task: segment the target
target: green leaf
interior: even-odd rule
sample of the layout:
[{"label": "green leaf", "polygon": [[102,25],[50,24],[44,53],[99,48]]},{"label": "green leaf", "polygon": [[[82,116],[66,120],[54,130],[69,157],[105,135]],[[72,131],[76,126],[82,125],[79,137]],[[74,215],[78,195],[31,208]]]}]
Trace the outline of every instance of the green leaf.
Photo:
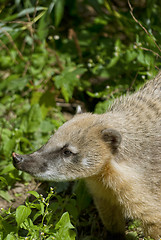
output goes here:
[{"label": "green leaf", "polygon": [[41,196],[37,193],[39,192],[33,191],[29,191],[26,193],[31,194],[34,196],[36,197],[34,198],[39,198]]},{"label": "green leaf", "polygon": [[121,56],[117,56],[113,57],[107,67],[108,68],[110,68],[114,66],[114,64],[115,66],[118,61],[119,61],[120,57]]},{"label": "green leaf", "polygon": [[40,211],[43,216],[44,213],[44,203],[42,202],[40,202],[40,206],[41,210]]},{"label": "green leaf", "polygon": [[21,228],[25,229],[29,231],[34,228],[35,231],[37,229],[38,231],[38,227],[35,225],[34,225],[32,220],[30,219],[32,218],[26,218],[22,224],[21,222]]},{"label": "green leaf", "polygon": [[36,91],[34,91],[32,92],[31,105],[38,104],[40,99],[42,95],[42,92]]},{"label": "green leaf", "polygon": [[[5,236],[6,236],[8,233],[10,237],[10,233],[12,236],[12,233],[16,232],[17,230],[16,226],[14,225],[12,221],[11,222],[7,220],[10,220],[8,219],[4,220],[4,219],[1,215],[0,220],[0,230],[4,229],[2,230],[4,230],[3,232]],[[9,209],[8,213],[11,218],[13,218],[11,217],[14,215],[10,214],[10,210]],[[3,237],[2,239],[4,239]]]},{"label": "green leaf", "polygon": [[6,141],[3,142],[3,151],[5,156],[9,157],[11,154],[14,148],[15,144],[15,138],[9,139],[10,138],[6,138]]},{"label": "green leaf", "polygon": [[151,54],[145,53],[145,62],[147,66],[154,65],[154,56]]},{"label": "green leaf", "polygon": [[60,75],[54,77],[55,86],[59,89],[61,89],[61,92],[66,102],[68,102],[72,97],[74,89],[77,85],[77,87],[80,86],[80,75],[87,71],[87,70],[80,65],[78,65],[76,69],[72,67],[67,67],[62,71]]},{"label": "green leaf", "polygon": [[20,205],[16,210],[16,221],[19,227],[20,225],[20,224],[24,222],[31,213],[31,209],[30,208],[23,205]]},{"label": "green leaf", "polygon": [[4,114],[6,110],[6,106],[0,103],[0,116],[4,116],[2,115]]},{"label": "green leaf", "polygon": [[5,88],[7,88],[8,91],[13,91],[18,90],[22,91],[26,85],[28,81],[28,79],[24,77],[24,78],[21,77],[17,74],[13,74],[11,75],[7,78],[0,84],[0,88],[1,90]]},{"label": "green leaf", "polygon": [[39,211],[34,215],[33,219],[33,223],[38,217],[42,216],[41,211]]},{"label": "green leaf", "polygon": [[49,120],[46,120],[42,121],[42,122],[40,126],[41,132],[43,133],[47,133],[52,132],[55,128],[54,124],[52,124]]},{"label": "green leaf", "polygon": [[62,216],[58,223],[56,224],[55,229],[56,230],[57,230],[56,234],[53,236],[55,236],[57,240],[74,240],[76,235],[74,231],[70,230],[75,228],[74,227],[72,224],[71,225],[70,218],[68,212],[65,212]]},{"label": "green leaf", "polygon": [[70,213],[66,212],[61,216],[61,218],[58,222],[55,227],[55,229],[61,229],[59,228],[63,227],[67,229],[72,229],[75,227],[70,223],[70,219],[69,214]]},{"label": "green leaf", "polygon": [[5,178],[4,178],[0,176],[0,182],[1,180],[4,184],[8,185],[8,183]]},{"label": "green leaf", "polygon": [[9,202],[12,202],[10,201],[14,198],[6,191],[0,190],[0,195],[1,197]]},{"label": "green leaf", "polygon": [[137,52],[134,50],[127,50],[126,53],[126,58],[127,62],[130,62],[134,60],[137,56]]},{"label": "green leaf", "polygon": [[40,104],[35,104],[34,106],[33,104],[29,112],[27,126],[27,131],[30,132],[34,132],[39,128],[42,121],[42,118],[41,109],[39,105]]},{"label": "green leaf", "polygon": [[11,14],[13,15],[6,17],[8,18],[3,19],[6,21],[10,21],[16,19],[16,18],[26,16],[26,14],[30,14],[36,12],[34,11],[38,11],[47,10],[47,8],[39,6],[35,7],[37,8],[33,7],[31,8],[27,8],[23,10],[17,14],[18,13],[15,14]]},{"label": "green leaf", "polygon": [[107,111],[111,105],[113,101],[114,100],[107,100],[109,101],[105,101],[97,103],[95,107],[95,111],[94,112],[98,114],[102,114],[106,112],[107,112]]},{"label": "green leaf", "polygon": [[121,53],[122,49],[121,50],[122,44],[120,40],[121,39],[117,39],[115,43],[115,47],[114,50],[115,48],[114,55],[114,56],[111,60],[107,67],[108,68],[110,68],[116,65],[116,64],[120,58],[121,57]]},{"label": "green leaf", "polygon": [[60,23],[62,19],[64,11],[65,0],[57,0],[55,6],[54,10],[55,16],[55,26],[57,27]]},{"label": "green leaf", "polygon": [[69,99],[72,98],[73,88],[74,87],[62,86],[61,90],[62,94],[63,95],[66,102],[69,102]]},{"label": "green leaf", "polygon": [[17,239],[11,232],[10,235],[9,233],[5,239],[6,240],[16,240]]},{"label": "green leaf", "polygon": [[4,167],[5,168],[1,171],[1,175],[2,174],[8,173],[14,170],[15,168],[12,163],[9,163],[8,165]]},{"label": "green leaf", "polygon": [[40,98],[40,103],[43,120],[45,118],[49,110],[53,108],[54,106],[55,108],[55,97],[53,93],[51,93],[48,89]]},{"label": "green leaf", "polygon": [[140,63],[144,65],[145,63],[145,57],[143,51],[139,51],[138,56],[137,54],[137,59]]},{"label": "green leaf", "polygon": [[[0,240],[1,240],[5,239],[3,237],[3,232],[0,232]],[[1,227],[1,222],[0,225]]]},{"label": "green leaf", "polygon": [[50,20],[48,12],[46,12],[41,18],[38,24],[38,30],[37,32],[40,40],[44,40],[47,36],[49,31],[49,27],[48,26],[50,22],[49,20]]},{"label": "green leaf", "polygon": [[102,97],[102,92],[98,92],[94,93],[87,91],[87,93],[90,97],[94,98],[98,98]]}]

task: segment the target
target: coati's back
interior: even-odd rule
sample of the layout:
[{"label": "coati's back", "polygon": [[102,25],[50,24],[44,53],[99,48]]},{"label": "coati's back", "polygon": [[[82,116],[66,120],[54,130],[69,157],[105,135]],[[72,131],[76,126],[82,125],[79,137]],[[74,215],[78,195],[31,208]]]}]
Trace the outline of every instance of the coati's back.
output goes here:
[{"label": "coati's back", "polygon": [[141,109],[145,106],[145,109],[147,109],[147,107],[152,108],[147,111],[155,111],[156,109],[157,116],[161,114],[161,107],[159,103],[160,103],[161,99],[161,71],[153,80],[147,81],[145,85],[137,92],[133,94],[129,95],[124,96],[126,97],[121,97],[117,99],[116,100],[112,106],[110,110],[121,111],[126,110],[131,112],[131,110],[129,109],[136,107],[136,109],[138,108],[138,111],[140,111],[139,107],[141,107]]},{"label": "coati's back", "polygon": [[149,81],[147,81],[147,82],[141,90],[141,91],[145,92],[146,95],[150,95],[154,97],[154,98],[158,98],[161,99],[161,71],[153,80]]},{"label": "coati's back", "polygon": [[[120,130],[122,134],[122,145],[120,146],[121,150],[118,158],[123,158],[128,159],[129,163],[139,167],[144,175],[144,181],[150,184],[151,189],[156,188],[161,188],[161,71],[153,80],[149,81],[137,92],[131,95],[126,96],[116,100],[110,110],[114,115],[119,112],[124,120],[123,126],[122,124],[118,123],[119,127],[122,126]],[[161,191],[157,190],[157,194],[161,196]],[[161,205],[161,198],[160,203]]]}]

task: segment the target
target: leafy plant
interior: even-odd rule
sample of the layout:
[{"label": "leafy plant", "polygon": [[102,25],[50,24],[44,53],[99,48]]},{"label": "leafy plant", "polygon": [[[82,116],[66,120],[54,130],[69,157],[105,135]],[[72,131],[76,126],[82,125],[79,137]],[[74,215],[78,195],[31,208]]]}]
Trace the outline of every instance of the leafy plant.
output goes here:
[{"label": "leafy plant", "polygon": [[[73,225],[71,224],[68,212],[63,213],[63,214],[55,225],[55,227],[51,222],[51,215],[56,213],[55,212],[59,206],[59,204],[55,202],[54,209],[50,208],[49,203],[52,197],[56,198],[52,188],[46,198],[36,192],[32,191],[28,192],[36,198],[33,202],[26,201],[26,205],[22,205],[18,206],[15,212],[11,212],[10,209],[7,211],[3,210],[3,214],[1,216],[0,223],[1,235],[1,239],[6,239],[4,240],[11,239],[39,239],[40,235],[44,239],[59,239],[64,240],[62,239],[75,240],[75,232],[71,229],[74,229]],[[33,209],[37,211],[34,216],[31,214]],[[41,219],[39,222],[35,222],[38,218]],[[57,218],[60,216],[57,212]]]}]

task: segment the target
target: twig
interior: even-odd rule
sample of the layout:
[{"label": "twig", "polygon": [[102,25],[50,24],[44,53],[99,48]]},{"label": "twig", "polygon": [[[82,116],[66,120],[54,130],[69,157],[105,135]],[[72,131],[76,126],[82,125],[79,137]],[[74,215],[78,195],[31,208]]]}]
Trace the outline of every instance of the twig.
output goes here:
[{"label": "twig", "polygon": [[10,53],[10,51],[8,47],[0,40],[0,45],[1,43],[2,48],[6,49],[6,50],[14,62],[14,63],[18,64],[18,63],[13,57]]},{"label": "twig", "polygon": [[139,25],[151,39],[154,43],[156,47],[157,47],[160,52],[161,52],[161,50],[159,46],[153,38],[152,36],[147,30],[135,17],[133,13],[133,9],[131,5],[129,0],[127,0],[128,2],[129,7],[130,9],[130,13],[135,22],[139,24]]},{"label": "twig", "polygon": [[29,24],[24,21],[16,20],[14,20],[12,21],[7,22],[9,23],[13,24],[11,23],[16,23],[24,25],[25,25]]},{"label": "twig", "polygon": [[58,55],[54,49],[47,48],[47,50],[55,55],[57,63],[61,71],[65,70],[64,69],[64,68],[60,59]]},{"label": "twig", "polygon": [[77,50],[78,52],[79,58],[82,59],[82,54],[79,42],[75,31],[73,30],[75,29],[69,29],[69,39],[73,39]]},{"label": "twig", "polygon": [[11,36],[8,32],[2,29],[2,30],[4,33],[8,38],[10,42],[13,46],[17,52],[19,56],[22,60],[24,60],[23,56],[19,49],[18,49]]},{"label": "twig", "polygon": [[27,61],[27,63],[26,63],[24,71],[22,75],[24,77],[26,74],[31,63],[29,62],[31,61]]},{"label": "twig", "polygon": [[33,20],[35,18],[37,11],[37,7],[39,3],[39,0],[37,0],[35,6],[34,12],[33,15]]},{"label": "twig", "polygon": [[132,81],[132,82],[127,90],[127,92],[131,92],[130,91],[132,88],[137,78],[138,73],[137,72],[133,80]]},{"label": "twig", "polygon": [[27,24],[28,28],[29,31],[32,39],[32,48],[31,50],[33,53],[34,49],[34,35],[33,37],[34,30],[32,26],[34,24],[30,23],[32,22],[30,17],[29,14],[26,14],[28,21],[29,24]]},{"label": "twig", "polygon": [[160,68],[155,65],[155,67],[159,72]]},{"label": "twig", "polygon": [[10,56],[10,51],[8,47],[0,40],[0,44],[2,47],[2,48],[6,49]]},{"label": "twig", "polygon": [[161,56],[157,53],[150,49],[143,47],[139,46],[137,46],[143,50],[151,52],[158,57],[161,58]]},{"label": "twig", "polygon": [[[33,34],[35,30],[35,23],[33,23],[33,27],[31,24],[32,31],[31,34],[32,40],[33,38],[32,51],[34,51],[34,35]],[[37,11],[37,7],[39,2],[39,0],[37,0],[35,6],[34,12],[33,15],[33,19],[35,19]]]}]

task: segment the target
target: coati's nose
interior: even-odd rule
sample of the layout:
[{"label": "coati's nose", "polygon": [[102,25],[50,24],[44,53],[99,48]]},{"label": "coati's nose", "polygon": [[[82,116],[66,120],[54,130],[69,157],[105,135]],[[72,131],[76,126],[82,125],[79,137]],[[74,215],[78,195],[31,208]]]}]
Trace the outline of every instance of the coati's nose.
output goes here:
[{"label": "coati's nose", "polygon": [[23,161],[23,156],[15,153],[14,151],[12,154],[13,160],[13,164],[16,165],[21,162]]}]

